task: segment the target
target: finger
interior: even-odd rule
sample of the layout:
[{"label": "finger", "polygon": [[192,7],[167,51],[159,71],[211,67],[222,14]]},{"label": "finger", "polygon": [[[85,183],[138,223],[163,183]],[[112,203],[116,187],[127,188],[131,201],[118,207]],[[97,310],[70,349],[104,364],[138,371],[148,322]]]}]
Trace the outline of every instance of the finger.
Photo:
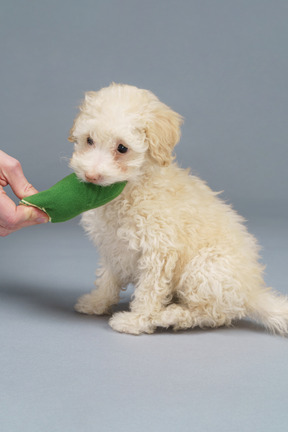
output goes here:
[{"label": "finger", "polygon": [[21,228],[37,224],[48,222],[49,219],[46,213],[45,213],[40,210],[33,207],[20,206],[16,206],[14,202],[6,195],[2,188],[0,188],[0,223],[1,233],[6,235]]},{"label": "finger", "polygon": [[[16,217],[16,223],[12,218],[9,223],[4,222],[3,226],[0,220],[0,237],[4,237],[14,232],[26,227],[39,224],[46,223],[49,221],[47,214],[37,209],[30,207],[19,206],[19,211]],[[20,215],[21,222],[18,222],[17,219]],[[22,211],[24,213],[21,216]]]},{"label": "finger", "polygon": [[2,170],[2,174],[5,177],[6,183],[10,185],[14,193],[17,197],[21,199],[25,197],[29,196],[38,192],[28,181],[24,175],[21,165],[19,161],[15,159],[10,157],[5,166]]},{"label": "finger", "polygon": [[45,223],[49,221],[49,218],[47,214],[39,209],[31,206],[20,205],[16,207],[16,221],[17,229],[19,225],[20,227],[21,228],[33,225]]},{"label": "finger", "polygon": [[0,222],[1,226],[5,225],[5,224],[9,225],[11,224],[10,219],[14,220],[15,215],[16,211],[16,204],[8,197],[6,193],[3,189],[4,188],[0,187]]}]

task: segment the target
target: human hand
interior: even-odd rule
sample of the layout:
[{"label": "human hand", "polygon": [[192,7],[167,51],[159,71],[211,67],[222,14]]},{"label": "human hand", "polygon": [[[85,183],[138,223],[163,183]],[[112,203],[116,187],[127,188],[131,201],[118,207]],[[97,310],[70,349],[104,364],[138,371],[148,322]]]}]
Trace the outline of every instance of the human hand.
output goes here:
[{"label": "human hand", "polygon": [[20,199],[29,196],[38,192],[27,180],[24,176],[20,162],[7,154],[0,150],[0,237],[4,237],[13,232],[25,227],[37,224],[46,223],[49,219],[47,214],[38,209],[21,205],[17,206],[7,195],[3,188],[8,185],[9,185],[16,196]]}]

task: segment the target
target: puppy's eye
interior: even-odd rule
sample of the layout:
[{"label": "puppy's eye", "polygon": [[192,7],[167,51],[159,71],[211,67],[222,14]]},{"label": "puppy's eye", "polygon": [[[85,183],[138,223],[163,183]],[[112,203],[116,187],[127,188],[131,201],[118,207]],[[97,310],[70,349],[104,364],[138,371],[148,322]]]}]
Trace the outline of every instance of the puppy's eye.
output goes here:
[{"label": "puppy's eye", "polygon": [[87,137],[87,144],[88,144],[92,146],[94,143],[93,139],[91,137]]},{"label": "puppy's eye", "polygon": [[119,144],[117,148],[117,151],[122,154],[126,153],[128,150],[129,149],[122,144]]}]

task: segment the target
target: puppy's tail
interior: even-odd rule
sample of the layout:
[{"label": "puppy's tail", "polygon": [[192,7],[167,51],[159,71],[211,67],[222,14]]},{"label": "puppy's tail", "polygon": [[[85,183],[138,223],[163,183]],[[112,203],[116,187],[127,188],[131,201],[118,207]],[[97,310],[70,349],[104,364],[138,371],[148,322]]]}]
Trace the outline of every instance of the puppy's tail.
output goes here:
[{"label": "puppy's tail", "polygon": [[267,329],[273,333],[277,333],[283,336],[288,336],[288,297],[275,294],[272,290],[268,289],[261,290],[250,302],[248,308],[250,316],[251,315],[258,321],[260,321]]}]

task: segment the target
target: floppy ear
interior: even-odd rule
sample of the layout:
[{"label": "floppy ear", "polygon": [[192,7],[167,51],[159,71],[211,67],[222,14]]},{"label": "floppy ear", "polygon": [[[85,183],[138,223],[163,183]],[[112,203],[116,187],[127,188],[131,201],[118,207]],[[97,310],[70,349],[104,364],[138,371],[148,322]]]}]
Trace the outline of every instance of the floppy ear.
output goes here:
[{"label": "floppy ear", "polygon": [[76,122],[79,116],[79,115],[74,119],[73,124],[70,130],[68,140],[69,141],[73,143],[76,141],[76,138],[74,137],[74,133]]},{"label": "floppy ear", "polygon": [[78,114],[74,120],[72,127],[70,130],[68,140],[69,141],[73,143],[76,141],[76,137],[74,135],[75,130],[78,119],[85,116],[85,113],[95,101],[98,92],[93,91],[89,91],[85,93],[85,97],[81,104],[79,108],[80,109],[80,113]]},{"label": "floppy ear", "polygon": [[182,117],[167,106],[158,100],[153,103],[154,106],[149,116],[149,120],[146,129],[146,135],[148,142],[150,155],[160,166],[167,166],[173,161],[172,151],[174,147],[180,139],[181,132],[180,127],[183,121]]}]

